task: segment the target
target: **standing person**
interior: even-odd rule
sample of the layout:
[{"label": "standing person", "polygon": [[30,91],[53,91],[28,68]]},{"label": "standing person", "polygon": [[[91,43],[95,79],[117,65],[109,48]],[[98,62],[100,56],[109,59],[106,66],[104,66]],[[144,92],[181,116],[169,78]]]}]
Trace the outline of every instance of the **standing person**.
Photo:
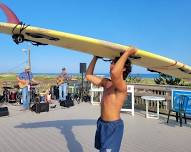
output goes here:
[{"label": "standing person", "polygon": [[67,100],[66,99],[66,97],[68,93],[68,88],[67,90],[69,77],[68,75],[65,66],[63,69],[62,67],[62,72],[60,74],[57,78],[57,83],[59,87],[59,101]]},{"label": "standing person", "polygon": [[94,56],[90,64],[86,73],[86,79],[94,84],[98,86],[102,86],[104,89],[103,95],[101,103],[101,115],[99,119],[97,121],[97,128],[95,136],[95,148],[99,150],[101,151],[99,152],[119,152],[122,139],[124,126],[123,122],[120,117],[120,111],[123,105],[127,95],[127,91],[126,78],[131,71],[131,62],[128,58],[129,56],[135,54],[137,49],[130,47],[119,57],[117,57],[113,60],[112,61],[110,67],[110,73],[111,79],[103,78],[93,75],[94,68],[97,61],[98,57]]},{"label": "standing person", "polygon": [[31,67],[27,66],[25,67],[25,71],[21,73],[16,77],[18,81],[18,84],[22,92],[22,97],[23,109],[20,110],[24,111],[28,109],[29,109],[30,101],[30,86],[32,82],[34,82],[39,83],[37,82],[33,79],[33,75],[31,71],[30,72],[30,68]]}]

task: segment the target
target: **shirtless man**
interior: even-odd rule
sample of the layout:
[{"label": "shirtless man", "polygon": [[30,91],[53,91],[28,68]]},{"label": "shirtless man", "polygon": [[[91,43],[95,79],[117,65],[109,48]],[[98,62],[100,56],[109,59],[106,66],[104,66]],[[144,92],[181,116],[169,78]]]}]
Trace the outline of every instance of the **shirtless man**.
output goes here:
[{"label": "shirtless man", "polygon": [[104,89],[103,95],[101,103],[101,115],[99,119],[97,121],[97,128],[95,138],[95,148],[99,150],[101,151],[99,152],[119,152],[120,147],[123,134],[123,130],[124,126],[123,122],[120,117],[120,111],[122,107],[127,96],[127,86],[126,81],[125,83],[126,78],[131,71],[131,63],[128,57],[136,53],[136,49],[132,47],[130,47],[119,57],[115,58],[112,62],[110,66],[110,72],[111,80],[106,78],[101,78],[94,75],[93,74],[94,68],[97,61],[98,57],[94,56],[87,70],[86,75],[86,79],[91,82],[95,85],[100,86],[102,86]]}]

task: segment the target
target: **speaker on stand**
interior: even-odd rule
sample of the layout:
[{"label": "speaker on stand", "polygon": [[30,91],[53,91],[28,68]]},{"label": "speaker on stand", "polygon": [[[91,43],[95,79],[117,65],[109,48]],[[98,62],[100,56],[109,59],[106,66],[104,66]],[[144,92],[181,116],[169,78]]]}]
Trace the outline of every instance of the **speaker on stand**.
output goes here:
[{"label": "speaker on stand", "polygon": [[82,75],[82,84],[81,93],[80,96],[82,102],[83,100],[83,95],[84,89],[83,85],[84,75],[83,75],[86,71],[86,63],[80,63],[80,72]]}]

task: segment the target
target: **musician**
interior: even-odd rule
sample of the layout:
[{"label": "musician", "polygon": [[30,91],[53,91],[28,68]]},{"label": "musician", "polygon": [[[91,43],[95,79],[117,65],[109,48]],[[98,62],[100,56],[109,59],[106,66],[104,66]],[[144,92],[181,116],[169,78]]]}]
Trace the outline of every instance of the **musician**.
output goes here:
[{"label": "musician", "polygon": [[32,82],[39,83],[33,79],[33,75],[30,69],[30,66],[26,66],[24,72],[21,73],[16,77],[18,81],[18,84],[22,92],[22,99],[23,105],[23,109],[20,110],[24,111],[26,110],[29,109],[30,101],[30,85]]},{"label": "musician", "polygon": [[57,84],[59,87],[59,101],[61,101],[66,100],[66,97],[68,93],[68,88],[67,90],[68,86],[68,83],[69,77],[67,73],[65,66],[63,69],[62,67],[62,72],[60,74],[57,78]]}]

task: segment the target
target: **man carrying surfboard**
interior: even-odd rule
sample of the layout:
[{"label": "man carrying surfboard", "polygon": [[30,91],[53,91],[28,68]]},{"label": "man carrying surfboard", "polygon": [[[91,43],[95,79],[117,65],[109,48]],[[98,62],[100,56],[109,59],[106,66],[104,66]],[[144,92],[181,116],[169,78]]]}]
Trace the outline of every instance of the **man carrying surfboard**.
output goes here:
[{"label": "man carrying surfboard", "polygon": [[87,70],[86,75],[86,79],[91,82],[95,85],[100,86],[102,86],[104,89],[103,95],[101,103],[101,115],[99,119],[97,121],[97,128],[95,136],[95,148],[100,150],[102,152],[110,151],[113,152],[119,152],[120,147],[123,134],[123,129],[124,127],[123,122],[120,118],[120,111],[123,105],[127,95],[127,89],[126,78],[131,71],[131,61],[127,58],[131,55],[135,54],[137,50],[135,48],[131,47],[130,46],[120,57],[116,57],[112,62],[110,66],[110,73],[111,79],[103,78],[93,75],[94,68],[97,61],[98,57],[94,56]]}]

